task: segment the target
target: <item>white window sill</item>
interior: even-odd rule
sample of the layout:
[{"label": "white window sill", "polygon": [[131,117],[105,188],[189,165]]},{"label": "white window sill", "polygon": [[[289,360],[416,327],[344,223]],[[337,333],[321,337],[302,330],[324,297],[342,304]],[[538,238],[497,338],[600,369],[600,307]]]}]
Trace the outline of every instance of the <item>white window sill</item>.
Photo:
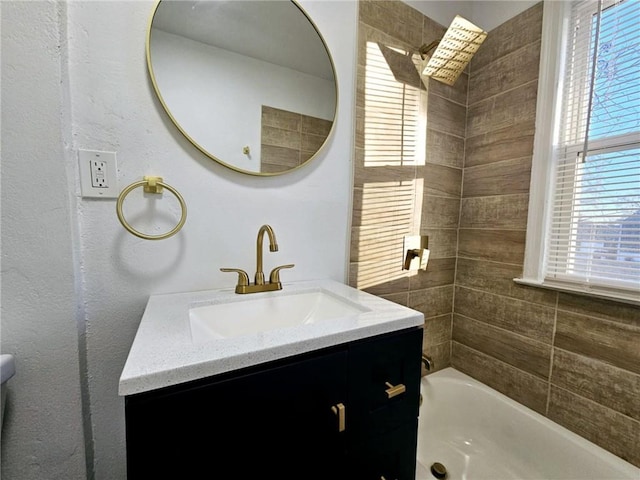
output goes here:
[{"label": "white window sill", "polygon": [[543,288],[553,290],[599,298],[640,306],[640,292],[633,292],[628,290],[614,289],[585,285],[570,284],[562,282],[544,281],[538,281],[533,279],[521,278],[515,278],[514,282],[524,285]]}]

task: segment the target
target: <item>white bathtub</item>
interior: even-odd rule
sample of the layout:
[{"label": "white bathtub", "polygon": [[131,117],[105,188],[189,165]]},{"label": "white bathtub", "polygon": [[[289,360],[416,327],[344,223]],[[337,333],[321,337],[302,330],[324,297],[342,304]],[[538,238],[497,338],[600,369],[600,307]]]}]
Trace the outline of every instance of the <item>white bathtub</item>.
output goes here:
[{"label": "white bathtub", "polygon": [[640,480],[640,469],[621,459],[539,414],[453,368],[447,368],[422,379],[421,390],[423,397],[419,420],[416,480],[435,480],[429,469],[434,462],[442,463],[448,471],[447,480],[569,480]]}]

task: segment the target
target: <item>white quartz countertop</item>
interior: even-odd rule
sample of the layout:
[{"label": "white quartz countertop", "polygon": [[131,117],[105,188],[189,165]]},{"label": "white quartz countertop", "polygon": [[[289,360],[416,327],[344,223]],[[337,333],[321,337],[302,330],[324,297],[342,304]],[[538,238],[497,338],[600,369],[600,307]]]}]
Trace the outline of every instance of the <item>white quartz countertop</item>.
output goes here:
[{"label": "white quartz countertop", "polygon": [[[424,318],[422,313],[364,292],[332,280],[316,280],[312,281],[283,283],[283,289],[279,291],[238,295],[233,288],[183,293],[151,295],[142,318],[119,381],[119,395],[126,396],[178,384],[315,350],[394,331],[423,325]],[[189,309],[195,306],[247,300],[255,298],[317,290],[331,292],[362,306],[365,311],[312,324],[295,326],[234,337],[195,342],[192,338]]]}]

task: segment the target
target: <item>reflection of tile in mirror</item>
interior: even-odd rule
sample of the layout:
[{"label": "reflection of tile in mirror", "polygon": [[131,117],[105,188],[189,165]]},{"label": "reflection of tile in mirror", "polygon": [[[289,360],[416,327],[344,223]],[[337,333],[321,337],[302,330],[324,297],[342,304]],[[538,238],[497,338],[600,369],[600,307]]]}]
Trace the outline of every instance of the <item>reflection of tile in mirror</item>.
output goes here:
[{"label": "reflection of tile in mirror", "polygon": [[262,110],[261,151],[261,173],[273,173],[282,172],[297,167],[312,157],[322,145],[331,129],[332,122],[327,120],[263,105]]}]

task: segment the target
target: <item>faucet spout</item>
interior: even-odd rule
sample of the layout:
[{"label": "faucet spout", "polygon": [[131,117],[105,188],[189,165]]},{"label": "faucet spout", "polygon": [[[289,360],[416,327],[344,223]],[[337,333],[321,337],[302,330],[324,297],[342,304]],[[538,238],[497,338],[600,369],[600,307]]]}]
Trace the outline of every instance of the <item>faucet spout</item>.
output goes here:
[{"label": "faucet spout", "polygon": [[259,230],[257,238],[257,266],[255,276],[255,285],[264,285],[263,258],[263,241],[265,232],[269,238],[269,249],[272,253],[278,251],[278,246],[276,240],[275,234],[271,226],[267,225],[263,225]]},{"label": "faucet spout", "polygon": [[280,265],[272,269],[269,276],[269,281],[265,284],[265,275],[263,271],[263,243],[265,232],[269,238],[269,250],[273,252],[278,251],[275,234],[271,226],[265,224],[260,227],[257,238],[257,266],[255,276],[255,281],[253,284],[249,283],[249,277],[245,271],[235,268],[220,268],[224,272],[233,272],[238,273],[238,282],[236,286],[235,292],[239,294],[243,294],[281,290],[282,286],[279,275],[280,270],[294,267],[293,264]]}]

